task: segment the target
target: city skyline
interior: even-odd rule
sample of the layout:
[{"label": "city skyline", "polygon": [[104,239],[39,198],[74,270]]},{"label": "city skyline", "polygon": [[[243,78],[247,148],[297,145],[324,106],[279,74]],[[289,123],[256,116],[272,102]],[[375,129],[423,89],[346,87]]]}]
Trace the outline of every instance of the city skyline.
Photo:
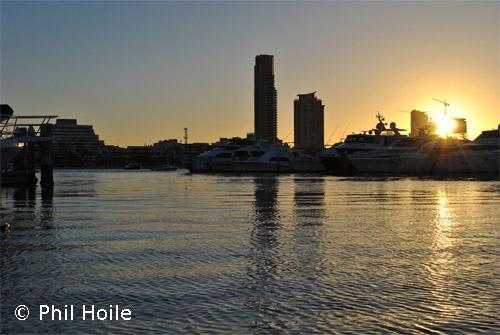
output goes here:
[{"label": "city skyline", "polygon": [[183,138],[183,127],[188,127],[190,142],[214,142],[220,137],[242,136],[253,131],[253,84],[252,71],[255,54],[273,54],[278,96],[278,138],[291,142],[293,137],[293,101],[298,93],[316,91],[327,108],[325,115],[325,144],[331,144],[346,134],[373,127],[377,110],[403,128],[410,128],[410,114],[398,112],[414,109],[435,112],[443,110],[432,98],[448,99],[451,114],[467,118],[470,137],[474,137],[482,130],[498,126],[499,78],[498,50],[499,42],[499,2],[444,2],[422,3],[413,2],[255,3],[181,3],[169,2],[131,3],[87,2],[70,3],[60,2],[1,2],[1,65],[0,90],[2,102],[10,104],[17,114],[56,114],[63,118],[75,118],[84,124],[91,124],[106,143],[120,146],[150,144],[165,138]]}]

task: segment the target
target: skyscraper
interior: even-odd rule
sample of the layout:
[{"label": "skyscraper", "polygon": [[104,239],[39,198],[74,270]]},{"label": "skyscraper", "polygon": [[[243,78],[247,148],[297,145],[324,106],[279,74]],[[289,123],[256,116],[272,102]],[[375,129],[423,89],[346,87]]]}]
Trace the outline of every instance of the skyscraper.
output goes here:
[{"label": "skyscraper", "polygon": [[258,140],[263,140],[269,143],[275,143],[277,140],[277,93],[274,82],[274,76],[273,55],[258,55],[255,60],[254,73],[254,127],[255,135]]},{"label": "skyscraper", "polygon": [[321,100],[315,97],[315,92],[311,93],[305,94],[298,94],[299,99],[294,100],[294,137],[295,147],[310,152],[318,152],[324,149],[324,106]]},{"label": "skyscraper", "polygon": [[430,121],[428,115],[424,112],[419,111],[415,110],[411,110],[411,128],[410,137],[417,137],[419,133],[422,129],[428,128],[430,124]]}]

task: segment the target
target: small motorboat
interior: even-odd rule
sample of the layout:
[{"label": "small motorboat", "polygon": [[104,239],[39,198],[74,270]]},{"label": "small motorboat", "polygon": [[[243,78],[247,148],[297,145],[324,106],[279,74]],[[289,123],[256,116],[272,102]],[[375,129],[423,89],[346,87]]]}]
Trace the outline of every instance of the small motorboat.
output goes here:
[{"label": "small motorboat", "polygon": [[162,166],[156,167],[151,168],[151,171],[176,171],[178,168],[176,166],[170,165],[166,165]]},{"label": "small motorboat", "polygon": [[129,163],[124,166],[123,169],[128,170],[137,170],[141,169],[141,165],[138,163],[132,162],[134,163]]}]

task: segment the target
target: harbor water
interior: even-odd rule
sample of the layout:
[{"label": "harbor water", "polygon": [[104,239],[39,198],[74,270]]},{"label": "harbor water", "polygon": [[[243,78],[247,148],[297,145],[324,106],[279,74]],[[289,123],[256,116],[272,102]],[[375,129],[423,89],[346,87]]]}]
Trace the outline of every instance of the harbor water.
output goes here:
[{"label": "harbor water", "polygon": [[[191,175],[182,170],[171,172],[104,170],[56,170],[54,194],[42,194],[40,188],[33,190],[2,188],[0,192],[0,219],[4,229],[1,233],[1,307],[0,332],[5,334],[48,333],[159,333],[276,334],[302,333],[375,334],[398,333],[421,334],[490,334],[499,332],[500,181],[496,180],[444,180],[409,178],[346,178],[316,175]],[[83,304],[108,307],[113,304],[131,310],[132,320],[82,320],[77,311]],[[75,306],[74,320],[39,320],[39,305]],[[30,317],[21,322],[14,314],[18,304],[30,309]]]}]

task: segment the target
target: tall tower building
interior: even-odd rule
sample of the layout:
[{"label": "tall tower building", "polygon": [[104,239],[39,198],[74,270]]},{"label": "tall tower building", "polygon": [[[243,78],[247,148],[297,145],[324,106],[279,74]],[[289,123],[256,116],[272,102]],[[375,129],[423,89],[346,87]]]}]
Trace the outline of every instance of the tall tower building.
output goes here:
[{"label": "tall tower building", "polygon": [[427,128],[429,125],[429,120],[430,122],[428,115],[424,112],[419,111],[415,110],[411,110],[411,128],[410,137],[417,137],[419,133],[422,129]]},{"label": "tall tower building", "polygon": [[258,55],[255,60],[254,73],[254,128],[256,139],[266,141],[269,143],[273,143],[277,142],[277,93],[274,81],[274,71],[273,60],[274,56],[270,55]]},{"label": "tall tower building", "polygon": [[294,100],[294,138],[295,148],[310,152],[318,152],[324,149],[324,106],[321,100],[315,97],[315,92],[311,93],[298,95],[298,99]]}]

